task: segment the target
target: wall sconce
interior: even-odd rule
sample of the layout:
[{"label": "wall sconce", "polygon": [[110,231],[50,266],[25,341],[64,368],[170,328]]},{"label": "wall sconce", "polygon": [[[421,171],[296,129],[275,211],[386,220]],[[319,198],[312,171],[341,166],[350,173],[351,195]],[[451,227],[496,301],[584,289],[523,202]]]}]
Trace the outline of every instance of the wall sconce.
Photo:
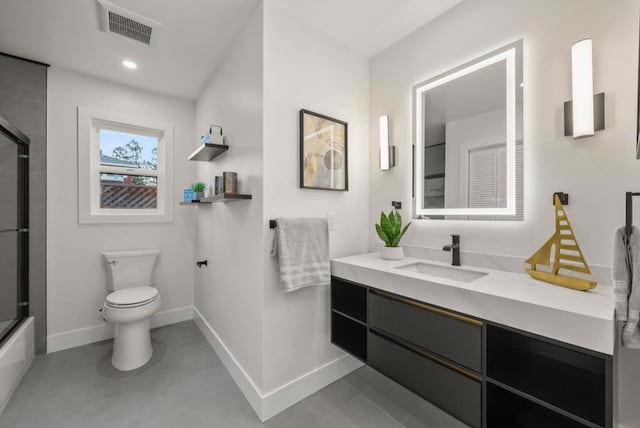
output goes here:
[{"label": "wall sconce", "polygon": [[380,152],[380,170],[386,171],[395,166],[395,146],[389,144],[389,121],[387,115],[383,115],[379,117],[379,130],[380,138],[379,136]]},{"label": "wall sconce", "polygon": [[572,65],[572,100],[564,103],[565,136],[571,136],[575,139],[592,136],[597,131],[605,128],[604,103],[604,93],[593,95],[593,74],[592,39],[584,39],[574,44],[571,51]]}]

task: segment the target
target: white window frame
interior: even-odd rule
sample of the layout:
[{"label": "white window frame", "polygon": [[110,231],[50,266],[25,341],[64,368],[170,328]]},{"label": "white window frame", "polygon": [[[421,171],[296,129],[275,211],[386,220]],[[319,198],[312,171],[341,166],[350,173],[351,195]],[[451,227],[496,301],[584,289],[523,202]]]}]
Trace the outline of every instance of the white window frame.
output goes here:
[{"label": "white window frame", "polygon": [[[174,188],[174,124],[155,121],[133,115],[125,115],[82,107],[78,107],[78,207],[80,224],[174,222],[173,196]],[[149,170],[101,165],[99,134],[100,129],[107,129],[122,132],[158,137],[157,170]],[[107,173],[129,175],[152,176],[157,178],[157,207],[148,209],[140,208],[100,208],[100,172]]]}]

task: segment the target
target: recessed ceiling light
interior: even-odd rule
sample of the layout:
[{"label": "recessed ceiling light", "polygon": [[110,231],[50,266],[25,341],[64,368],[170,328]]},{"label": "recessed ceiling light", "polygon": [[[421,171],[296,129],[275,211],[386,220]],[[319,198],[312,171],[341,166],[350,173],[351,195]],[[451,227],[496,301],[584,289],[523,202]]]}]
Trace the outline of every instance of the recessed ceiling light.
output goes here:
[{"label": "recessed ceiling light", "polygon": [[135,62],[128,60],[124,60],[123,62],[122,60],[122,65],[127,68],[132,70],[137,68],[137,64]]}]

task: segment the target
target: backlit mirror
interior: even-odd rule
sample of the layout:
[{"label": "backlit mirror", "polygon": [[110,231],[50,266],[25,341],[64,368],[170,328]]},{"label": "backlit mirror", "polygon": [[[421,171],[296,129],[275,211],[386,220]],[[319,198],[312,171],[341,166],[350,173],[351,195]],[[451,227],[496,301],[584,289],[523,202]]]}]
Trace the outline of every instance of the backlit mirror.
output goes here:
[{"label": "backlit mirror", "polygon": [[522,71],[522,42],[519,41],[414,86],[414,120],[415,154],[414,176],[415,192],[415,215],[423,218],[445,219],[523,220],[523,185],[522,94],[523,90]]}]

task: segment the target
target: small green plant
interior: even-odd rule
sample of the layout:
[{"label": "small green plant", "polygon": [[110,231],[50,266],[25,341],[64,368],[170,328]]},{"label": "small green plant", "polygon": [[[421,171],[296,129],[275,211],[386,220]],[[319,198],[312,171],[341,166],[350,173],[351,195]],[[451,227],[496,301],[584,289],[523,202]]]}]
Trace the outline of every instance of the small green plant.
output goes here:
[{"label": "small green plant", "polygon": [[195,192],[203,192],[205,191],[207,187],[206,183],[202,182],[197,182],[191,185],[191,189]]},{"label": "small green plant", "polygon": [[379,224],[375,224],[376,231],[381,240],[384,242],[386,247],[397,247],[401,239],[409,227],[411,222],[402,227],[402,219],[400,214],[396,210],[392,210],[387,216],[384,212],[381,212]]}]

